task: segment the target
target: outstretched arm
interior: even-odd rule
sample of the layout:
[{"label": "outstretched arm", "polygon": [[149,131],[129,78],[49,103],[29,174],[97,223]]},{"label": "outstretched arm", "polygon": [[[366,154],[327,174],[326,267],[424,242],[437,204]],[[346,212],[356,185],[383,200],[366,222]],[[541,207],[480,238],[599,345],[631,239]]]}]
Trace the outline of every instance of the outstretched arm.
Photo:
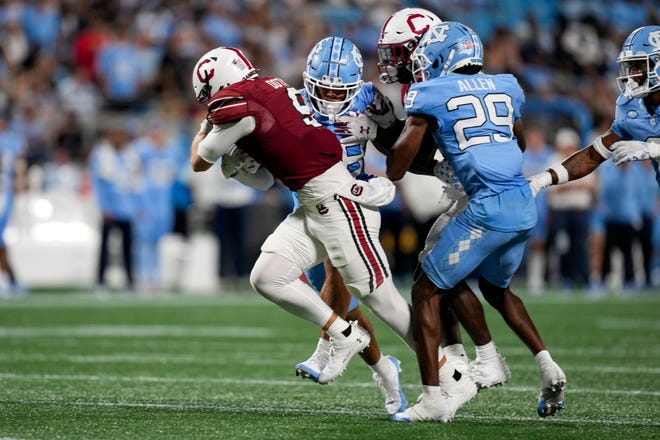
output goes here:
[{"label": "outstretched arm", "polygon": [[403,177],[410,167],[414,158],[418,151],[427,128],[429,126],[429,122],[425,117],[412,115],[407,118],[403,131],[395,143],[391,153],[387,158],[387,168],[386,173],[388,178],[393,181],[399,180]]},{"label": "outstretched arm", "polygon": [[611,157],[611,148],[613,144],[621,139],[615,132],[610,130],[599,137],[589,146],[574,153],[559,164],[552,165],[548,170],[530,177],[528,180],[532,189],[533,194],[536,195],[540,189],[553,185],[561,184],[584,177],[592,172],[603,162]]}]

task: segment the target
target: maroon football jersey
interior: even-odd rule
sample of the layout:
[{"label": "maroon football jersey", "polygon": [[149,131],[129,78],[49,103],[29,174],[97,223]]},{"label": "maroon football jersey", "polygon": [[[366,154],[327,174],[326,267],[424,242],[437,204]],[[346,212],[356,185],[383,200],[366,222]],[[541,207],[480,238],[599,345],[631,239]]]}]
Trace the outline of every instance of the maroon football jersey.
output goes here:
[{"label": "maroon football jersey", "polygon": [[342,149],[337,137],[331,131],[321,127],[313,118],[301,95],[281,79],[272,76],[239,82],[222,89],[211,98],[208,104],[210,120],[215,124],[223,124],[238,120],[246,116],[253,116],[256,120],[256,128],[251,134],[238,141],[237,145],[267,169],[289,189],[296,191],[311,179],[323,173],[342,159]]}]

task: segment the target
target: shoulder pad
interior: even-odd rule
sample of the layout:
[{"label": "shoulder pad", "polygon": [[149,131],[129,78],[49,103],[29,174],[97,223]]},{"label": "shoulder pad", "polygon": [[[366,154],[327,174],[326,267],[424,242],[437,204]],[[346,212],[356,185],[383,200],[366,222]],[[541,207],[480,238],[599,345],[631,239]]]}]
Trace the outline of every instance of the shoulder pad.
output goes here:
[{"label": "shoulder pad", "polygon": [[208,104],[209,116],[213,124],[221,124],[231,122],[246,116],[248,107],[247,102],[241,94],[234,91],[228,91],[224,94],[222,90],[214,95]]},{"label": "shoulder pad", "polygon": [[617,106],[622,105],[627,103],[633,99],[632,97],[626,97],[623,92],[617,97],[616,104]]}]

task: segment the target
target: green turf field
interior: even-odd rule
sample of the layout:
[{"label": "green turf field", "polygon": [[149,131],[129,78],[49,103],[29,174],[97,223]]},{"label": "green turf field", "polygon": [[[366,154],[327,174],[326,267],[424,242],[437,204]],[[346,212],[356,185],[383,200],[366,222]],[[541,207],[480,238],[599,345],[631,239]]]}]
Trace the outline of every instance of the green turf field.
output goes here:
[{"label": "green turf field", "polygon": [[[53,292],[0,301],[0,439],[489,439],[660,439],[660,294],[594,300],[582,295],[549,294],[540,298],[522,295],[546,342],[568,377],[567,407],[559,416],[540,420],[535,411],[539,379],[534,359],[491,309],[485,306],[491,330],[514,375],[506,386],[483,391],[460,410],[450,424],[402,424],[389,422],[378,390],[366,365],[357,356],[337,383],[324,387],[295,378],[294,364],[307,358],[315,346],[317,333],[311,325],[289,315],[252,292],[211,297],[175,296],[148,298],[120,295],[99,299],[90,294]],[[421,390],[414,356],[380,321],[375,323],[382,351],[402,359],[402,377],[409,400],[414,400]]]}]

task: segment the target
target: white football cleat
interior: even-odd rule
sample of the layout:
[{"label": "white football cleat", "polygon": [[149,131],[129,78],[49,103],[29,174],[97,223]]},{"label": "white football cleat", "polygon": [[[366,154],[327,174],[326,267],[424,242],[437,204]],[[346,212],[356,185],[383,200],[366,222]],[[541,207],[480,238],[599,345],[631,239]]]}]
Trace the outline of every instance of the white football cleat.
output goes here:
[{"label": "white football cleat", "polygon": [[319,351],[317,350],[306,360],[296,365],[296,376],[300,376],[304,379],[308,379],[318,383],[319,377],[321,372],[328,362],[330,354],[329,351]]},{"label": "white football cleat", "polygon": [[502,385],[510,380],[511,376],[510,370],[504,358],[498,352],[497,356],[489,359],[484,359],[478,358],[471,362],[468,374],[472,377],[473,381],[478,385],[479,389],[490,388],[490,387]]},{"label": "white football cleat", "polygon": [[353,356],[364,350],[370,344],[370,335],[365,329],[358,325],[357,321],[350,321],[351,331],[350,335],[346,337],[334,338],[330,337],[331,346],[328,361],[319,376],[318,383],[323,384],[327,384],[333,381],[344,372],[349,362]]},{"label": "white football cleat", "polygon": [[385,357],[391,362],[393,367],[391,370],[392,374],[385,378],[375,372],[372,375],[372,379],[377,382],[382,394],[385,399],[385,408],[388,414],[392,415],[402,411],[406,408],[407,400],[400,384],[400,378],[399,373],[401,372],[400,361],[392,356],[388,355]]},{"label": "white football cleat", "polygon": [[407,409],[392,416],[390,420],[397,422],[438,422],[447,423],[451,421],[455,412],[451,408],[451,404],[448,399],[449,396],[443,392],[441,399],[425,399],[423,395],[418,399],[418,403]]},{"label": "white football cleat", "polygon": [[537,412],[540,417],[545,417],[552,416],[564,408],[564,395],[566,387],[566,377],[562,369],[553,361],[548,367],[541,370],[541,381]]},{"label": "white football cleat", "polygon": [[458,409],[477,395],[478,391],[478,386],[469,375],[460,373],[458,370],[454,370],[454,374],[448,377],[441,376],[440,385],[447,398],[447,408],[449,411],[450,421]]}]

